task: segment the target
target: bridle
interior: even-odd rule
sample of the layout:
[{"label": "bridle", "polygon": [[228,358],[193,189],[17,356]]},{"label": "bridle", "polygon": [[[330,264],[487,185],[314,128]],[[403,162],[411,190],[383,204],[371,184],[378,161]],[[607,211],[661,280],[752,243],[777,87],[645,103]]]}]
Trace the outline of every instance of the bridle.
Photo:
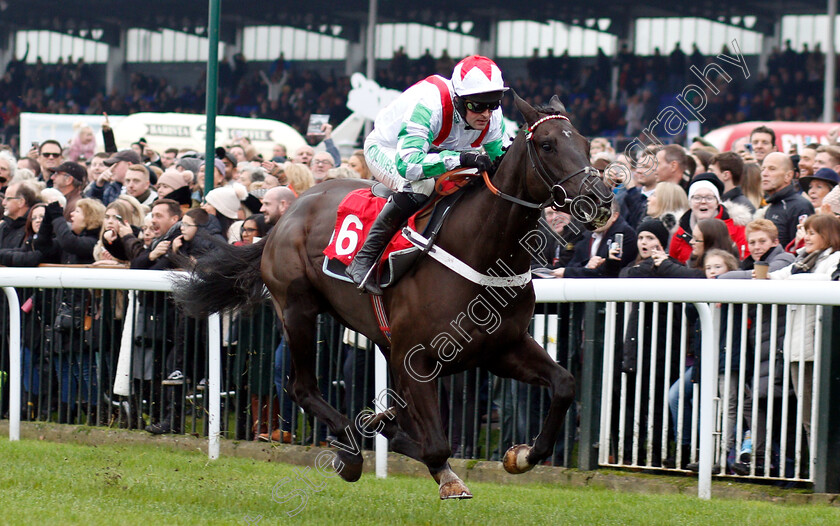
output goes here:
[{"label": "bridle", "polygon": [[586,173],[587,177],[600,175],[592,166],[586,166],[568,175],[556,183],[552,180],[536,152],[536,148],[533,138],[534,132],[539,125],[550,120],[557,119],[571,122],[566,116],[558,114],[545,116],[533,123],[525,133],[526,146],[531,164],[540,181],[549,189],[549,196],[543,203],[537,203],[526,201],[502,192],[492,184],[486,171],[483,176],[486,185],[491,192],[501,198],[525,207],[537,209],[542,209],[550,206],[556,210],[571,203],[562,184],[581,173]]}]

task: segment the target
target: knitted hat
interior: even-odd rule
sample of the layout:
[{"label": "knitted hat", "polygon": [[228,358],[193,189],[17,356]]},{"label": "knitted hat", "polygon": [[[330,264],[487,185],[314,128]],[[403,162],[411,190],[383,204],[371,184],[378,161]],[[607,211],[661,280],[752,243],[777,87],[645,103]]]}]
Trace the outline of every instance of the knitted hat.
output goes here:
[{"label": "knitted hat", "polygon": [[708,181],[703,180],[699,181],[693,182],[689,188],[688,196],[689,200],[701,189],[707,189],[713,193],[719,204],[721,199],[718,189],[715,185]]},{"label": "knitted hat", "polygon": [[669,237],[669,231],[659,219],[648,218],[640,223],[637,229],[637,235],[644,231],[649,232],[655,236],[659,241],[664,250],[668,245]]},{"label": "knitted hat", "polygon": [[230,219],[237,219],[238,213],[240,206],[240,199],[235,189],[231,187],[219,187],[208,192],[205,198],[206,202],[215,208],[218,213]]},{"label": "knitted hat", "polygon": [[193,172],[194,173],[198,173],[200,166],[204,163],[203,159],[196,158],[192,157],[183,157],[185,158],[177,159],[176,166],[182,167]]},{"label": "knitted hat", "polygon": [[[719,202],[721,201],[721,196],[725,191],[723,182],[712,172],[707,172],[696,175],[692,178],[690,183],[688,195],[689,199],[697,189],[703,187],[712,189]],[[704,182],[712,186],[702,185],[693,190],[694,184]]]},{"label": "knitted hat", "polygon": [[158,184],[164,184],[172,188],[174,190],[186,186],[186,182],[181,172],[171,169],[166,171],[160,176],[158,180]]},{"label": "knitted hat", "polygon": [[214,160],[214,165],[215,169],[219,170],[223,176],[226,172],[226,168],[222,160],[218,158]]},{"label": "knitted hat", "polygon": [[828,205],[834,214],[840,214],[840,185],[835,185],[829,193],[825,195],[822,201],[823,205]]}]

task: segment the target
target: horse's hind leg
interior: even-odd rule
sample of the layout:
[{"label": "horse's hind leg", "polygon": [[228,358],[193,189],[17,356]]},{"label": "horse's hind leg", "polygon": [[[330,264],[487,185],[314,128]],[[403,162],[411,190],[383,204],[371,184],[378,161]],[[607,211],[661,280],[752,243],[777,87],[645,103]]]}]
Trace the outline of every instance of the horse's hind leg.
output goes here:
[{"label": "horse's hind leg", "polygon": [[361,475],[363,464],[363,459],[360,448],[361,442],[352,422],[327,402],[319,389],[316,374],[316,358],[317,300],[306,294],[296,294],[294,303],[287,304],[283,311],[283,317],[292,362],[291,383],[291,396],[304,410],[326,424],[337,440],[331,443],[338,448],[337,457],[334,466],[341,477],[350,482],[358,480]]},{"label": "horse's hind leg", "polygon": [[506,452],[503,462],[504,468],[510,473],[517,474],[525,472],[551,455],[560,432],[566,412],[574,399],[575,381],[570,373],[551,359],[547,352],[528,335],[520,344],[509,348],[499,356],[500,360],[493,364],[487,364],[488,368],[498,376],[510,378],[530,384],[548,387],[550,391],[550,405],[541,430],[532,447],[525,444],[515,445]]}]

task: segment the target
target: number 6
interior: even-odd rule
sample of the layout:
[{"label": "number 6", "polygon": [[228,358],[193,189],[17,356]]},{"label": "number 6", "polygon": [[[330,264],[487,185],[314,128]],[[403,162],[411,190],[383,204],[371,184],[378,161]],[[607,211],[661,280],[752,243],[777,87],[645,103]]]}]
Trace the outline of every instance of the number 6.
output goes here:
[{"label": "number 6", "polygon": [[336,241],[336,254],[340,256],[348,255],[354,252],[357,248],[361,231],[363,227],[361,220],[353,214],[349,214],[345,218],[339,230]]}]

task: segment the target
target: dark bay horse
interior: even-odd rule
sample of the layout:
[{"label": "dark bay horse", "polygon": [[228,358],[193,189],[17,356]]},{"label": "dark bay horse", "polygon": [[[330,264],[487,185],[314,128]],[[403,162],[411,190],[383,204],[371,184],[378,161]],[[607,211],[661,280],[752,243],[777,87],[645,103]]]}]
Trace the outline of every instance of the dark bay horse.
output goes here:
[{"label": "dark bay horse", "polygon": [[[326,424],[341,444],[360,444],[360,431],[374,430],[388,437],[392,450],[424,463],[438,484],[440,498],[470,498],[472,493],[449,467],[450,448],[441,418],[435,378],[480,366],[499,376],[549,388],[550,408],[533,446],[522,444],[509,448],[502,463],[510,473],[523,473],[550,456],[575,390],[575,381],[527,332],[536,302],[532,284],[505,288],[483,286],[468,280],[429,257],[424,257],[394,286],[386,289],[383,300],[391,323],[392,335],[390,343],[380,330],[369,296],[358,291],[354,285],[323,274],[324,250],[333,234],[337,207],[347,193],[371,183],[345,179],[322,183],[301,195],[264,240],[255,245],[221,247],[198,261],[189,279],[177,285],[174,295],[188,313],[199,317],[228,308],[261,303],[266,285],[284,327],[291,355],[290,395],[304,410]],[[519,242],[537,228],[541,208],[551,205],[570,211],[583,199],[589,202],[591,224],[612,196],[589,163],[589,145],[564,115],[565,109],[556,97],[540,112],[515,95],[515,104],[527,122],[504,156],[492,180],[496,193],[477,185],[468,190],[450,214],[435,243],[480,273],[528,274],[531,255]],[[327,403],[319,390],[316,375],[316,319],[321,312],[329,312],[343,324],[369,337],[384,353],[400,404],[364,421],[363,428]],[[363,459],[359,451],[338,450],[334,466],[343,479],[353,482],[361,476]]]}]

